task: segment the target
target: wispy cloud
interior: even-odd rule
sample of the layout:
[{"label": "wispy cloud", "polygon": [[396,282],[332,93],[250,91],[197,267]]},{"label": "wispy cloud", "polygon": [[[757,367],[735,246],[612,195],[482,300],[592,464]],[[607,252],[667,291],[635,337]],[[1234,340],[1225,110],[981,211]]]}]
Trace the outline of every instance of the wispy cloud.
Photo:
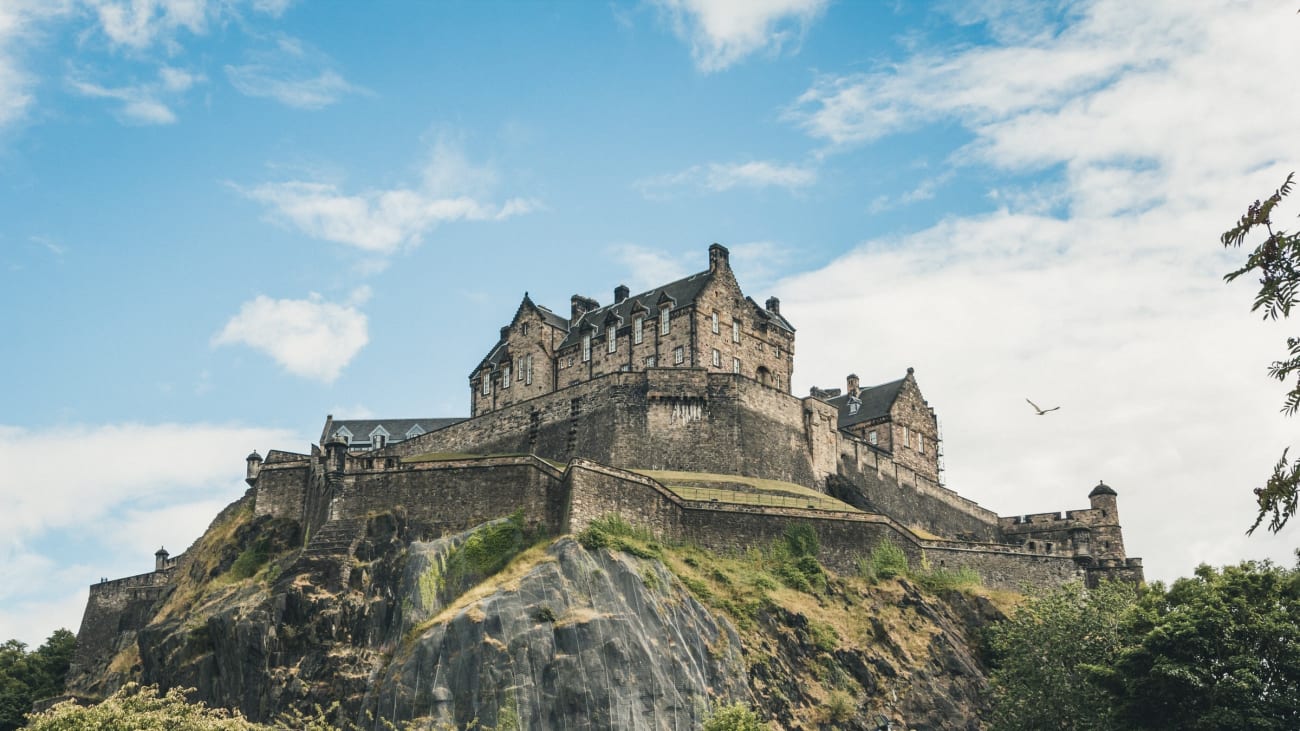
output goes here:
[{"label": "wispy cloud", "polygon": [[[1245,3],[1085,2],[1068,26],[1037,34],[1023,21],[1000,45],[970,48],[944,56],[922,52],[878,73],[822,80],[803,98],[806,130],[833,144],[859,143],[943,119],[960,123],[975,139],[952,158],[994,177],[999,170],[1044,172],[1047,182],[1022,189],[1001,185],[989,194],[1005,208],[976,216],[955,216],[913,233],[870,240],[819,270],[781,283],[780,289],[800,329],[800,362],[818,369],[798,376],[807,384],[837,385],[851,370],[876,383],[898,377],[910,364],[944,422],[950,486],[999,511],[1037,511],[1083,504],[1085,491],[1101,477],[1120,490],[1129,554],[1145,556],[1149,578],[1187,574],[1200,561],[1222,563],[1253,555],[1288,560],[1287,539],[1242,535],[1254,515],[1250,491],[1293,437],[1295,425],[1275,413],[1281,396],[1262,372],[1284,344],[1286,327],[1251,319],[1249,287],[1225,287],[1221,279],[1232,257],[1218,246],[1215,235],[1236,220],[1246,202],[1275,187],[1297,163],[1279,158],[1300,149],[1300,98],[1278,93],[1274,78],[1260,69],[1300,67],[1300,48],[1291,42],[1295,11],[1263,0]],[[1062,404],[1059,420],[1039,420],[1022,403],[1027,395]],[[1213,541],[1187,540],[1190,524]],[[1222,448],[1223,434],[1238,435],[1231,449]]]},{"label": "wispy cloud", "polygon": [[754,53],[765,51],[775,54],[800,43],[807,27],[821,15],[827,4],[826,0],[653,0],[667,17],[678,37],[690,45],[692,57],[698,69],[705,72],[722,71]]},{"label": "wispy cloud", "polygon": [[204,76],[181,69],[165,66],[159,69],[158,78],[153,82],[116,87],[103,86],[86,80],[78,73],[68,77],[67,82],[70,88],[77,93],[87,97],[111,99],[122,103],[117,112],[118,117],[123,123],[154,125],[172,124],[178,120],[170,105],[172,99],[178,98],[195,85],[205,81]]},{"label": "wispy cloud", "polygon": [[630,243],[621,243],[609,247],[610,254],[616,259],[622,262],[627,272],[626,284],[635,292],[676,280],[686,275],[689,271],[686,260],[682,257],[668,255],[661,250]]},{"label": "wispy cloud", "polygon": [[816,182],[817,174],[814,168],[795,165],[788,165],[766,161],[751,161],[740,163],[712,163],[692,166],[682,171],[643,179],[634,184],[646,197],[665,197],[675,191],[686,189],[714,193],[723,192],[737,188],[781,187],[792,190],[809,186]]},{"label": "wispy cloud", "polygon": [[358,308],[370,297],[369,287],[357,289],[344,303],[331,303],[314,292],[305,300],[273,299],[263,295],[244,303],[241,308],[212,339],[213,346],[243,344],[269,355],[290,374],[327,383],[333,382],[342,371],[369,341],[367,316]]},{"label": "wispy cloud", "polygon": [[369,92],[348,82],[334,69],[328,57],[298,40],[286,37],[278,40],[273,49],[252,53],[248,63],[237,65],[226,65],[225,70],[232,85],[240,92],[249,96],[273,99],[287,106],[311,110],[320,109],[335,103],[346,95]]},{"label": "wispy cloud", "polygon": [[136,51],[144,50],[156,44],[167,46],[173,52],[179,49],[177,37],[182,31],[197,35],[205,35],[212,24],[231,18],[237,18],[245,8],[274,17],[281,15],[293,0],[116,0],[84,0],[87,5],[92,9],[100,32],[113,44]]},{"label": "wispy cloud", "polygon": [[872,213],[878,213],[898,207],[933,199],[937,190],[950,181],[955,174],[951,169],[936,176],[925,178],[912,189],[895,196],[883,195],[873,199],[867,209]]},{"label": "wispy cloud", "polygon": [[435,145],[418,186],[345,193],[336,184],[301,180],[233,187],[245,196],[268,206],[274,219],[296,228],[311,237],[348,245],[370,252],[391,253],[406,245],[416,245],[439,224],[457,221],[497,221],[538,210],[542,206],[533,199],[517,197],[496,204],[477,197],[494,184],[495,175],[488,166],[470,165],[457,145],[441,142]]}]

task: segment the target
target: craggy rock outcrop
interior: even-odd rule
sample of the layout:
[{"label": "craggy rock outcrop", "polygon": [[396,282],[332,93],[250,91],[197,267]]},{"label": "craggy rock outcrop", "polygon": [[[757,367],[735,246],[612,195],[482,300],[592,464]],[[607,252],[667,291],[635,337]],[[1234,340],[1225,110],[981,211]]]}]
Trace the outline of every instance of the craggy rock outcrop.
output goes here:
[{"label": "craggy rock outcrop", "polygon": [[[972,647],[980,626],[1001,615],[986,600],[954,592],[939,599],[902,580],[873,585],[833,580],[816,596],[779,587],[756,609],[735,620],[722,595],[703,586],[712,568],[698,558],[691,564],[604,548],[590,551],[567,536],[535,546],[524,526],[502,519],[458,535],[425,541],[425,529],[391,512],[356,521],[328,523],[302,548],[302,538],[281,524],[234,510],[191,549],[178,580],[116,663],[112,677],[82,680],[81,695],[93,694],[127,681],[196,688],[196,696],[211,704],[237,708],[253,720],[272,720],[282,713],[338,703],[339,718],[379,729],[385,720],[426,728],[465,727],[471,722],[529,729],[694,729],[717,702],[745,701],[781,728],[877,729],[885,721],[910,729],[978,729],[986,711],[986,676]],[[252,577],[236,578],[253,550],[270,550]],[[828,643],[826,625],[839,623]]]}]

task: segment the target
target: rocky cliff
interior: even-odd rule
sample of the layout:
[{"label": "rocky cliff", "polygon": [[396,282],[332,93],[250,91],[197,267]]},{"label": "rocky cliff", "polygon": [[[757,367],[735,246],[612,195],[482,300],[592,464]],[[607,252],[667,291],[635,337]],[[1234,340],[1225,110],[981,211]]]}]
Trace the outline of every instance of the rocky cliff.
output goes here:
[{"label": "rocky cliff", "polygon": [[382,719],[427,728],[466,727],[472,723],[519,729],[694,729],[720,702],[745,701],[781,728],[845,728],[978,729],[985,711],[986,679],[975,646],[980,627],[1001,613],[979,593],[926,592],[907,580],[828,576],[785,546],[756,547],[743,556],[717,556],[690,546],[666,546],[615,521],[576,537],[541,537],[514,515],[457,535],[437,538],[398,511],[327,524],[314,536],[302,536],[294,522],[254,517],[247,498],[228,509],[184,557],[169,591],[153,606],[147,624],[115,646],[111,664],[73,673],[69,688],[81,695],[103,695],[128,680],[192,688],[208,703],[237,708],[255,721],[337,702],[340,719],[379,729]]}]

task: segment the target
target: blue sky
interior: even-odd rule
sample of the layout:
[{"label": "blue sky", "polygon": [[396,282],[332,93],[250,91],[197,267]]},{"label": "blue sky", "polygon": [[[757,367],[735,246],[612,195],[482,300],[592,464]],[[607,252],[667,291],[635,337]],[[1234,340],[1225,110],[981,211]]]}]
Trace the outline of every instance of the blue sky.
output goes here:
[{"label": "blue sky", "polygon": [[[1283,389],[1264,375],[1294,329],[1250,315],[1251,285],[1221,283],[1234,261],[1216,236],[1298,165],[1300,100],[1287,93],[1283,69],[1300,67],[1295,9],[1272,1],[882,2],[654,0],[622,3],[316,3],[288,0],[5,0],[0,3],[0,306],[0,499],[0,635],[37,643],[58,626],[76,626],[89,582],[148,570],[158,544],[180,552],[242,488],[243,456],[255,448],[305,450],[326,416],[453,416],[468,412],[467,376],[524,294],[563,312],[574,292],[607,301],[616,283],[645,288],[705,267],[708,243],[727,244],[744,289],[759,301],[774,293],[799,332],[794,391],[841,385],[849,371],[871,384],[896,379],[910,365],[942,422],[948,485],[1004,515],[1080,507],[1099,478],[1118,489],[1130,555],[1144,556],[1149,577],[1169,580],[1207,563],[1267,557],[1290,562],[1298,529],[1246,538],[1251,492],[1300,425],[1277,414]],[[1023,399],[1063,408],[1040,419]]]}]

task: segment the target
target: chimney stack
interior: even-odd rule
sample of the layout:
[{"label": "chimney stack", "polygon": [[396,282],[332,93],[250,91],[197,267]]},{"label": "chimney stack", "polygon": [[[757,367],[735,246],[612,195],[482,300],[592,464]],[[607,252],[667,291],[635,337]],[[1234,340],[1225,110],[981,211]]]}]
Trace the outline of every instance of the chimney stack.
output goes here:
[{"label": "chimney stack", "polygon": [[585,314],[599,307],[598,301],[575,294],[571,298],[571,324],[576,322]]},{"label": "chimney stack", "polygon": [[500,328],[500,340],[506,340],[508,336],[510,328],[509,326],[504,326]]},{"label": "chimney stack", "polygon": [[777,297],[773,296],[766,301],[766,309],[773,314],[780,314],[780,302]]},{"label": "chimney stack", "polygon": [[729,268],[729,252],[727,248],[717,243],[713,243],[709,248],[709,268],[710,272],[716,272],[724,268]]},{"label": "chimney stack", "polygon": [[627,299],[630,293],[629,289],[626,285],[620,284],[614,289],[614,303],[617,304],[621,303]]},{"label": "chimney stack", "polygon": [[851,374],[847,376],[847,393],[851,396],[857,397],[859,391],[859,377],[855,374]]}]

